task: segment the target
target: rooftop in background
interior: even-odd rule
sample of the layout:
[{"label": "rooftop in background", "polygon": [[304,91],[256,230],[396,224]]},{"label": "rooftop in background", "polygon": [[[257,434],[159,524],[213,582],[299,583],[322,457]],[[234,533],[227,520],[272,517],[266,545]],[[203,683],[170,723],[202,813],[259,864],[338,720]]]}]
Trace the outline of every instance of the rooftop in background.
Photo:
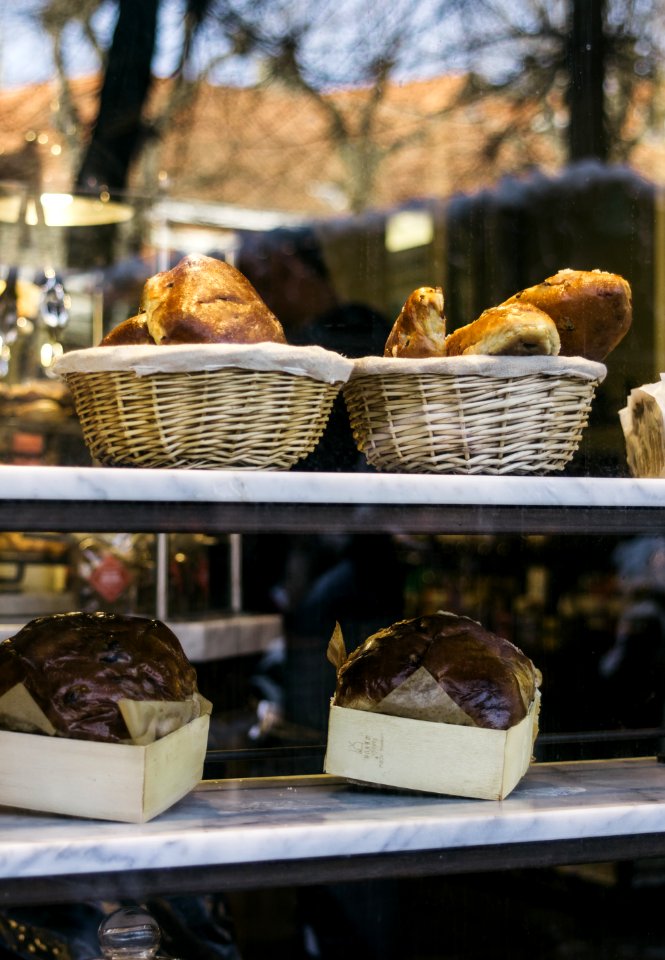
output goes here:
[{"label": "rooftop in background", "polygon": [[[128,190],[137,195],[214,204],[299,217],[334,217],[348,212],[352,179],[362,177],[367,165],[379,164],[374,189],[366,195],[366,209],[388,209],[419,199],[448,197],[491,187],[507,175],[519,177],[538,170],[546,174],[556,173],[564,164],[560,141],[538,129],[539,103],[516,104],[494,93],[472,103],[459,106],[457,99],[464,77],[447,75],[416,82],[389,85],[375,116],[372,138],[363,139],[359,111],[368,91],[349,89],[327,95],[354,134],[344,143],[332,139],[324,103],[276,82],[257,88],[221,87],[203,83],[192,88],[176,109],[171,81],[156,80],[148,107],[148,120],[156,120],[172,109],[169,122],[159,121],[166,133],[150,142],[133,171]],[[64,99],[54,82],[0,91],[0,181],[39,184],[42,191],[70,191],[85,138],[71,127]],[[631,168],[654,183],[665,183],[665,138],[645,137],[631,154]],[[71,80],[71,102],[85,132],[94,122],[101,83],[99,75]],[[512,121],[519,126],[520,136],[504,136]]]}]

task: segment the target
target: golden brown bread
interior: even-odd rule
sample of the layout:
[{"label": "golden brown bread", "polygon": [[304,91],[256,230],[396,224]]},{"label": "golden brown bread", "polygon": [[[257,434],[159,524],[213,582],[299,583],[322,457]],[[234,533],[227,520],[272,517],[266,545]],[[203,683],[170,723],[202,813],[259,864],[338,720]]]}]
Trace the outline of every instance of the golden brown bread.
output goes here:
[{"label": "golden brown bread", "polygon": [[518,356],[541,355],[558,355],[560,346],[559,337],[555,323],[549,315],[542,310],[529,304],[514,303],[488,308],[475,321],[454,331],[445,340],[445,356],[478,355],[514,355]]},{"label": "golden brown bread", "polygon": [[333,704],[347,708],[393,712],[381,706],[384,699],[418,671],[424,669],[473,724],[485,728],[508,729],[526,716],[540,682],[540,675],[529,658],[512,643],[489,631],[470,618],[445,612],[400,621],[370,636],[348,656],[339,669]]},{"label": "golden brown bread", "polygon": [[170,270],[159,273],[148,279],[144,285],[140,310],[145,312],[148,330],[157,344],[200,343],[230,343],[287,342],[281,323],[264,302],[247,278],[229,263],[203,255],[193,254],[185,257]]},{"label": "golden brown bread", "polygon": [[629,283],[620,275],[600,270],[584,271],[566,268],[536,285],[525,289],[508,299],[506,303],[528,303],[538,307],[550,315],[556,324],[561,342],[560,355],[581,357],[600,362],[618,345],[630,328],[632,321],[632,295]]},{"label": "golden brown bread", "polygon": [[125,320],[113,327],[100,342],[100,346],[155,344],[155,340],[151,335],[148,328],[146,314],[142,313]]},{"label": "golden brown bread", "polygon": [[187,659],[177,638],[166,625],[157,620],[116,614],[75,612],[36,618],[21,628],[18,633],[0,644],[0,695],[19,682],[23,684],[60,735],[78,739],[118,742],[127,738],[127,729],[118,706],[118,700],[146,701],[182,701],[192,697],[197,691],[196,671]]},{"label": "golden brown bread", "polygon": [[406,300],[400,313],[394,323],[385,345],[383,356],[419,358],[442,355],[446,329],[446,323],[444,313],[444,297],[442,288],[424,286],[413,291]]}]

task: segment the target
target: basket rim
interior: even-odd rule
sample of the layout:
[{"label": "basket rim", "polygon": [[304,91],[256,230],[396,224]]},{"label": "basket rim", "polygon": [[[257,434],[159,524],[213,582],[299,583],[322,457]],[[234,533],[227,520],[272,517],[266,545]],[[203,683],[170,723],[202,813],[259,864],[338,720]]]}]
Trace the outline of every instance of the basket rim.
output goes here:
[{"label": "basket rim", "polygon": [[287,373],[299,376],[305,376],[328,383],[346,383],[353,370],[353,361],[333,351],[317,346],[301,346],[267,342],[248,344],[206,343],[203,344],[100,346],[68,351],[54,363],[54,372],[61,377],[76,373],[132,372],[139,376],[147,376],[158,373],[185,373],[214,371],[228,368]]},{"label": "basket rim", "polygon": [[555,356],[508,356],[464,355],[466,356],[417,358],[367,356],[354,361],[351,380],[365,376],[427,375],[476,376],[500,379],[535,375],[576,377],[584,380],[602,382],[608,371],[604,364],[581,357]]}]

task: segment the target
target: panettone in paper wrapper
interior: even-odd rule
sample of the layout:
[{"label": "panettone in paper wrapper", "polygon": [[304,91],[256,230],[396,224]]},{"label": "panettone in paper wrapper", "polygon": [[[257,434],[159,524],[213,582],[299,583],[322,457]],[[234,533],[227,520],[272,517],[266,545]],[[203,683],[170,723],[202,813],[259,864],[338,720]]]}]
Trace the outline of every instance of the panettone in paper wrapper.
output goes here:
[{"label": "panettone in paper wrapper", "polygon": [[158,620],[113,614],[75,612],[36,618],[0,645],[0,745],[3,761],[0,777],[0,805],[78,816],[134,822],[151,819],[190,792],[202,776],[212,704],[197,690],[196,674],[173,631]]},{"label": "panettone in paper wrapper", "polygon": [[372,635],[347,657],[339,625],[329,643],[328,656],[337,671],[337,685],[331,705],[325,771],[355,782],[481,799],[502,799],[511,792],[528,769],[538,729],[541,675],[530,659],[515,646],[469,618],[443,612],[398,622]]}]

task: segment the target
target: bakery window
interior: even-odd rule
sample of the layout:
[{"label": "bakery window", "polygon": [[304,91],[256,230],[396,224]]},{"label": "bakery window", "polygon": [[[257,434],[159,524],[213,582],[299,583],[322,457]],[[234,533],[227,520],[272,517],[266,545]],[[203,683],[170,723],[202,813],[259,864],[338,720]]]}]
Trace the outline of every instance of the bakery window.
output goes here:
[{"label": "bakery window", "polygon": [[[660,778],[665,706],[665,497],[663,217],[662,1],[564,0],[559,3],[301,2],[34,2],[25,9],[4,4],[0,112],[0,632],[9,640],[31,623],[62,624],[73,614],[87,624],[155,619],[178,638],[210,710],[201,778],[184,798],[127,833],[113,823],[132,868],[116,869],[104,836],[90,877],[76,860],[86,817],[66,819],[67,894],[35,859],[44,850],[31,828],[68,812],[0,807],[0,858],[16,856],[15,837],[3,840],[3,815],[32,855],[0,872],[0,892],[17,911],[0,915],[0,948],[22,953],[14,932],[23,921],[35,950],[61,932],[48,914],[20,913],[32,904],[96,902],[72,917],[87,935],[114,900],[145,894],[172,957],[214,950],[247,959],[281,947],[297,956],[437,956],[443,947],[432,919],[447,907],[449,955],[654,956],[664,949],[657,909],[665,850]],[[518,653],[523,670],[508,672],[510,722],[479,724],[478,702],[506,712],[484,660],[479,683],[470,638]],[[37,693],[3,734],[14,744],[49,706]],[[168,844],[159,876],[150,856],[162,828],[195,859],[175,862]],[[379,668],[345,701],[344,679],[377,648]],[[432,664],[426,653],[442,636],[462,645],[464,655]],[[11,642],[0,650],[0,681],[17,681]],[[453,775],[443,783],[429,757],[441,749]],[[514,938],[514,903],[520,898],[526,920]],[[439,728],[408,739],[419,723]],[[406,926],[403,905],[420,921]]]}]

